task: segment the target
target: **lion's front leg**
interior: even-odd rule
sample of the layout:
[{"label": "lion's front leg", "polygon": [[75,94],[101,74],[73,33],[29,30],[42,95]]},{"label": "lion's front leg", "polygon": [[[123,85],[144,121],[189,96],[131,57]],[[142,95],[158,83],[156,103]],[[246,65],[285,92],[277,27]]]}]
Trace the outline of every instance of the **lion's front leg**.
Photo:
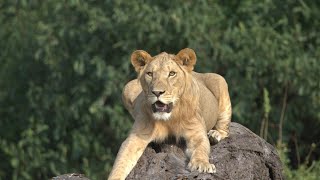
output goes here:
[{"label": "lion's front leg", "polygon": [[123,142],[121,146],[116,159],[112,170],[109,176],[108,180],[124,180],[136,164],[138,160],[143,153],[145,149],[150,141],[148,138],[146,139],[141,136],[140,136],[135,133],[131,133],[127,139]]},{"label": "lion's front leg", "polygon": [[188,166],[192,171],[197,170],[200,172],[216,173],[216,169],[214,164],[210,164],[209,162],[210,144],[206,134],[205,129],[203,129],[203,130],[195,132],[188,133],[186,137],[187,145],[187,153],[190,158],[190,162],[189,162]]}]

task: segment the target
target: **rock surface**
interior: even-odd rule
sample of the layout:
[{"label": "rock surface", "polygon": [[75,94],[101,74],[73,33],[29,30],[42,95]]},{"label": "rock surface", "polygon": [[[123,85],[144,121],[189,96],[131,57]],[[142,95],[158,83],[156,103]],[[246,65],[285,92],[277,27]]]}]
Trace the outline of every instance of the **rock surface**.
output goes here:
[{"label": "rock surface", "polygon": [[276,179],[283,179],[282,170],[282,164],[274,147],[245,127],[237,123],[231,123],[230,128],[230,136],[216,144],[211,146],[210,162],[215,164],[218,173],[213,174],[190,172],[186,166],[187,166],[188,161],[184,153],[185,143],[181,141],[178,145],[169,142],[160,145],[152,144],[147,148],[135,167],[131,172],[127,178],[127,180],[131,180],[135,179],[144,180],[189,179],[208,179],[212,180],[229,179],[257,179],[261,180]]},{"label": "rock surface", "polygon": [[87,178],[82,174],[76,173],[69,173],[71,174],[67,174],[56,176],[58,177],[54,177],[50,180],[91,180]]}]

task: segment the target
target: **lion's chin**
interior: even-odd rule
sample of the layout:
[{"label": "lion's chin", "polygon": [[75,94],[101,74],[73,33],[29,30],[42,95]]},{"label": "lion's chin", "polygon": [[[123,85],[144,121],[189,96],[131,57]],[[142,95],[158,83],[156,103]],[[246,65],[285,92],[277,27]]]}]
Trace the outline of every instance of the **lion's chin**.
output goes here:
[{"label": "lion's chin", "polygon": [[165,121],[169,120],[171,116],[171,111],[170,113],[164,112],[154,112],[153,115],[154,119],[157,120],[161,120]]}]

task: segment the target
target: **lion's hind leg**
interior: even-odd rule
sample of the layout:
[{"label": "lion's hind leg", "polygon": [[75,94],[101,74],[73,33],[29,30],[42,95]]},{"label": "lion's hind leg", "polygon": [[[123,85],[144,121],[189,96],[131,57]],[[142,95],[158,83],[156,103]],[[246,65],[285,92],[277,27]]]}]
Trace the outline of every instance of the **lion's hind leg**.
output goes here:
[{"label": "lion's hind leg", "polygon": [[208,137],[211,143],[215,144],[219,142],[221,140],[229,136],[229,127],[231,120],[231,116],[232,112],[231,107],[231,103],[230,103],[226,106],[228,107],[225,107],[223,112],[219,114],[217,122],[214,128],[208,132]]},{"label": "lion's hind leg", "polygon": [[216,144],[221,140],[221,136],[219,132],[216,130],[211,130],[207,133],[210,143],[212,144]]}]

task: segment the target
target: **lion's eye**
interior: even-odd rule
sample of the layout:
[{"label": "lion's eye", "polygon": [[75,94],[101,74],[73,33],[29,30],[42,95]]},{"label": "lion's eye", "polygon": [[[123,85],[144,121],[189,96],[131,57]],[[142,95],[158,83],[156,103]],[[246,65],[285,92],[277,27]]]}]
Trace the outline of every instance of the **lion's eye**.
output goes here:
[{"label": "lion's eye", "polygon": [[153,73],[151,72],[147,72],[146,74],[151,77],[153,76]]},{"label": "lion's eye", "polygon": [[175,76],[176,74],[176,72],[172,71],[169,73],[169,76]]}]

